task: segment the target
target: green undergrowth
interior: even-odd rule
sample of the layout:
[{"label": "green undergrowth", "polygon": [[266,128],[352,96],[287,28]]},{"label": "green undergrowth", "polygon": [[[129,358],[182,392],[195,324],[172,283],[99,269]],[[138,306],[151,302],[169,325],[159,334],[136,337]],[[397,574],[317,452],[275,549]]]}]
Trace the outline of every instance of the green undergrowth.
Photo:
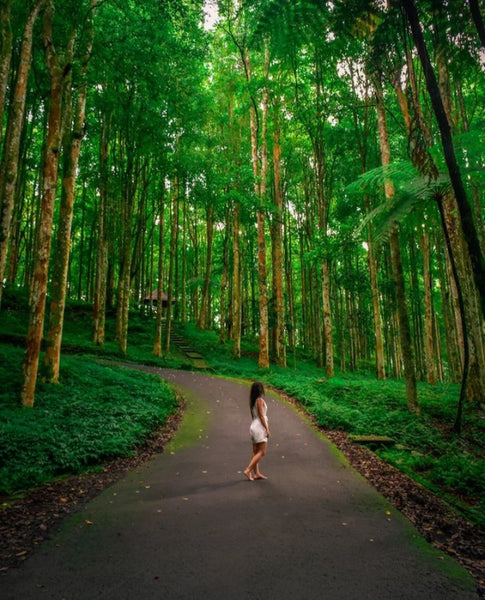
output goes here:
[{"label": "green undergrowth", "polygon": [[[139,311],[131,311],[129,321],[127,353],[123,355],[115,338],[115,310],[107,314],[105,329],[105,342],[101,347],[92,343],[92,306],[84,302],[70,301],[66,306],[62,346],[62,355],[88,354],[106,358],[120,359],[148,365],[182,369],[190,369],[190,363],[173,345],[170,353],[160,357],[153,356],[153,345],[155,329],[155,317]],[[17,290],[15,294],[5,292],[2,301],[2,309],[0,313],[0,333],[4,339],[13,344],[23,348],[27,329],[28,317],[26,299]]]},{"label": "green undergrowth", "polygon": [[34,409],[19,407],[18,398],[23,350],[0,343],[0,493],[6,495],[28,489],[63,475],[83,472],[113,457],[132,455],[139,444],[158,426],[164,423],[168,415],[175,409],[176,399],[171,389],[157,377],[141,372],[98,364],[95,359],[82,356],[64,356],[62,363],[61,383],[57,385],[38,383]]},{"label": "green undergrowth", "polygon": [[193,327],[185,327],[185,335],[198,350],[202,352],[212,367],[220,374],[262,381],[298,400],[324,429],[339,430],[358,435],[383,435],[391,437],[395,442],[392,446],[375,449],[378,455],[453,505],[472,522],[485,524],[485,464],[484,457],[485,419],[475,410],[465,410],[463,434],[459,437],[452,431],[460,388],[456,385],[442,384],[433,386],[423,383],[418,384],[418,392],[422,415],[418,417],[407,410],[404,382],[392,380],[378,381],[372,375],[345,373],[326,379],[324,372],[308,361],[303,359],[285,369],[273,365],[267,370],[262,371],[257,368],[257,357],[243,349],[241,360],[235,361],[230,358],[231,344],[220,344],[215,333],[198,331]]}]

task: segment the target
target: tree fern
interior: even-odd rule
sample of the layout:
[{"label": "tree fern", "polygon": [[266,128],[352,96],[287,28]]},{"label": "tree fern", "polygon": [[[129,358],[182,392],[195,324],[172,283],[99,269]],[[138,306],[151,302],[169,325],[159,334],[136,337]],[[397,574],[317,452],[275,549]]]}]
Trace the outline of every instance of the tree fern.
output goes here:
[{"label": "tree fern", "polygon": [[[359,237],[370,222],[374,225],[374,241],[380,243],[387,240],[395,224],[403,223],[409,214],[419,209],[423,209],[427,203],[452,191],[451,183],[447,174],[440,173],[436,179],[431,179],[420,174],[410,161],[397,161],[392,163],[387,167],[378,167],[363,174],[346,188],[347,193],[352,196],[364,194],[373,197],[377,196],[382,197],[385,183],[391,181],[394,187],[394,195],[392,200],[380,204],[366,215],[355,231],[355,236]],[[474,183],[479,184],[485,183],[485,169],[478,156],[482,151],[481,147],[476,143],[478,136],[471,136],[475,146],[470,143],[463,147],[462,156],[462,162],[463,172],[473,178]]]}]

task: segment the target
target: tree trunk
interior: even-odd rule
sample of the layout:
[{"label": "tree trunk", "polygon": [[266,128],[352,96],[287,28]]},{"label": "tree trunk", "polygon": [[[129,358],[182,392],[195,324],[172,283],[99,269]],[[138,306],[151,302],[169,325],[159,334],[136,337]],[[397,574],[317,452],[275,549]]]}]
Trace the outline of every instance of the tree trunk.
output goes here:
[{"label": "tree trunk", "polygon": [[235,202],[233,214],[233,267],[232,290],[232,335],[233,343],[232,354],[234,358],[239,359],[241,356],[241,338],[242,316],[241,285],[241,272],[239,218],[240,206],[238,202]]},{"label": "tree trunk", "polygon": [[465,241],[467,245],[471,261],[474,280],[479,294],[482,315],[485,319],[485,260],[482,252],[473,218],[473,214],[467,198],[455,152],[449,123],[442,97],[427,50],[414,0],[400,0],[407,15],[413,37],[423,69],[424,74],[434,113],[438,124],[446,163],[457,203]]},{"label": "tree trunk", "polygon": [[84,180],[82,183],[82,195],[80,208],[81,214],[81,221],[79,231],[79,247],[78,254],[79,258],[76,288],[76,297],[78,301],[81,301],[83,294],[83,284],[84,262],[84,254],[85,232],[86,210],[85,203],[86,205],[86,194],[87,186]]},{"label": "tree trunk", "polygon": [[480,11],[479,4],[478,0],[468,0],[469,5],[473,20],[475,24],[482,48],[485,52],[485,27],[483,19]]},{"label": "tree trunk", "polygon": [[[461,321],[463,344],[461,350],[462,354],[463,368],[462,382],[466,383],[467,389],[461,393],[460,406],[465,395],[471,400],[481,401],[485,387],[485,349],[483,331],[484,324],[473,276],[471,270],[472,264],[467,246],[463,237],[462,226],[456,200],[452,194],[445,194],[443,198],[437,199],[444,230],[445,239],[449,247],[449,254],[452,286],[455,288],[457,308],[460,312],[463,308]],[[451,96],[448,70],[444,54],[444,43],[439,25],[435,23],[436,56],[440,93],[448,124],[454,128],[456,119],[453,118]],[[439,14],[442,8],[435,0],[433,4],[434,13]],[[477,237],[479,235],[477,222]]]},{"label": "tree trunk", "polygon": [[223,343],[228,336],[227,325],[227,313],[226,306],[227,290],[229,278],[229,239],[230,233],[229,210],[226,210],[226,223],[223,240],[222,259],[222,269],[220,289],[219,323],[220,327],[219,332],[219,343]]},{"label": "tree trunk", "polygon": [[4,120],[5,100],[10,70],[13,40],[13,36],[11,26],[11,16],[13,0],[4,0],[1,5],[0,10],[0,26],[1,36],[0,59],[0,140],[2,140],[3,126]]},{"label": "tree trunk", "polygon": [[169,354],[170,348],[170,344],[172,320],[172,307],[174,276],[174,266],[177,247],[178,214],[179,210],[178,204],[179,202],[179,182],[176,176],[172,183],[170,191],[171,234],[170,239],[170,247],[169,270],[168,278],[166,320],[165,345],[165,352]]},{"label": "tree trunk", "polygon": [[[315,184],[317,200],[318,220],[318,226],[322,245],[327,241],[328,213],[328,195],[325,188],[326,172],[326,162],[323,127],[324,110],[323,91],[323,70],[319,53],[315,50],[315,71],[317,115],[315,130],[312,141],[315,167]],[[333,332],[331,314],[329,270],[330,260],[328,250],[324,247],[321,259],[322,302],[323,320],[323,348],[319,350],[319,356],[324,351],[324,361],[327,377],[334,376],[333,339]],[[319,304],[315,308],[319,310]]]},{"label": "tree trunk", "polygon": [[284,211],[285,226],[284,231],[284,254],[285,276],[288,304],[288,337],[289,345],[292,351],[294,362],[293,366],[296,367],[296,356],[295,352],[296,346],[296,336],[295,303],[293,283],[292,256],[292,249],[291,230],[288,224],[288,211]]},{"label": "tree trunk", "polygon": [[470,346],[467,342],[468,338],[467,321],[465,315],[464,299],[455,261],[453,257],[450,238],[449,231],[445,222],[446,217],[443,203],[439,201],[438,205],[447,248],[452,271],[452,278],[455,282],[458,296],[458,301],[459,309],[458,314],[462,316],[461,328],[463,337],[465,341],[463,348],[463,369],[461,387],[454,427],[454,431],[461,434],[463,409],[467,393],[468,381],[470,370]]},{"label": "tree trunk", "polygon": [[21,391],[21,401],[23,406],[33,407],[40,349],[44,323],[52,229],[54,204],[56,195],[60,145],[63,87],[65,75],[68,71],[65,65],[59,65],[53,45],[52,34],[53,2],[51,0],[46,7],[44,18],[44,44],[46,51],[46,60],[50,75],[51,82],[48,133],[45,149],[44,162],[44,173],[40,220],[38,226],[37,242],[31,291],[30,313],[26,344],[26,351],[23,366],[23,375]]},{"label": "tree trunk", "polygon": [[184,180],[181,186],[179,183],[179,190],[183,190],[182,199],[180,200],[180,196],[177,203],[176,228],[174,262],[174,273],[172,291],[172,297],[176,299],[173,305],[173,321],[180,321],[180,307],[181,301],[179,293],[179,240],[180,218],[180,201],[184,207],[187,201],[185,194],[186,185]]},{"label": "tree trunk", "polygon": [[182,270],[181,293],[181,298],[180,303],[181,307],[180,316],[180,322],[182,327],[185,326],[186,320],[186,292],[187,262],[186,240],[187,234],[188,222],[187,199],[184,198],[183,206],[182,249]]},{"label": "tree trunk", "polygon": [[145,163],[141,169],[141,184],[138,196],[138,204],[134,213],[135,217],[135,235],[132,254],[130,270],[129,288],[135,302],[138,303],[143,300],[145,291],[144,289],[145,285],[144,281],[147,244],[146,245],[147,231],[147,191],[149,179],[147,172],[147,166]]},{"label": "tree trunk", "polygon": [[[269,367],[269,331],[267,285],[266,247],[265,234],[265,215],[267,164],[267,129],[268,91],[267,85],[264,87],[262,107],[262,138],[260,183],[258,183],[258,135],[256,119],[256,109],[254,105],[251,106],[251,137],[253,168],[255,180],[255,194],[259,204],[257,211],[258,269],[259,315],[259,350],[258,367],[264,369]],[[265,47],[265,76],[267,79],[269,60],[268,49]]]},{"label": "tree trunk", "polygon": [[324,338],[325,358],[325,365],[326,375],[331,378],[334,374],[333,341],[333,330],[331,318],[330,287],[329,262],[327,257],[323,258],[321,267],[322,283],[322,297],[323,301],[322,305],[323,309]]},{"label": "tree trunk", "polygon": [[418,270],[419,266],[416,257],[416,249],[417,245],[413,231],[407,236],[408,242],[405,251],[408,257],[407,261],[409,277],[408,307],[409,307],[413,346],[413,352],[416,376],[419,381],[424,381],[426,368],[425,366],[424,349],[425,344],[424,337],[423,317],[424,309],[422,305],[420,283],[418,275]]},{"label": "tree trunk", "polygon": [[[372,302],[374,331],[375,349],[376,375],[379,380],[385,379],[386,375],[385,370],[385,357],[381,310],[379,298],[378,273],[378,267],[371,225],[370,222],[367,229],[367,256]],[[360,131],[358,115],[355,109],[353,111],[354,122],[363,174],[367,169],[367,165],[369,118],[370,99],[369,92],[369,82],[366,77],[365,85],[364,123],[362,133]],[[367,215],[371,212],[371,208],[368,196],[364,196],[365,211]],[[352,71],[352,63],[350,63],[352,78],[352,87],[354,94],[358,94],[355,86],[356,78]]]},{"label": "tree trunk", "polygon": [[[29,209],[29,205],[26,173],[28,161],[27,157],[33,146],[34,130],[37,128],[38,122],[36,118],[39,114],[39,102],[35,101],[30,107],[30,118],[27,120],[24,113],[24,122],[21,129],[26,133],[22,137],[21,145],[22,149],[19,158],[19,172],[16,185],[14,205],[11,223],[9,248],[8,251],[8,263],[6,269],[6,287],[10,286],[14,287],[17,277],[18,269],[21,261],[25,269],[28,263],[25,256],[24,260],[21,259],[21,250],[22,240],[26,238],[24,234],[26,230],[31,230],[30,224],[32,221],[26,213]],[[37,181],[37,171],[34,175],[34,184],[29,184],[33,191],[31,196],[36,197]]]},{"label": "tree trunk", "polygon": [[[442,315],[445,334],[447,353],[447,359],[449,375],[450,380],[455,383],[460,380],[461,372],[461,363],[459,354],[460,346],[458,339],[459,334],[462,330],[461,323],[457,324],[457,317],[460,318],[458,311],[452,304],[451,291],[451,284],[452,278],[446,276],[445,272],[448,268],[449,261],[446,246],[443,252],[438,253],[437,258],[439,273],[440,287],[440,291],[442,303]],[[439,242],[442,246],[442,239],[440,236]],[[447,288],[447,280],[450,284]],[[442,265],[445,260],[446,265]]]},{"label": "tree trunk", "polygon": [[[197,225],[197,215],[194,214],[192,220],[188,216],[188,224],[187,226],[188,232],[191,242],[193,252],[192,267],[192,277],[195,282],[199,279],[199,241]],[[198,321],[199,309],[199,287],[195,285],[196,286],[192,286],[191,297],[192,320],[196,322]]]},{"label": "tree trunk", "polygon": [[203,330],[208,329],[210,326],[209,316],[210,294],[210,284],[212,264],[213,237],[214,229],[214,208],[211,202],[206,208],[206,221],[207,243],[206,262],[202,296],[201,309],[199,314],[198,327]]},{"label": "tree trunk", "polygon": [[[474,217],[477,229],[477,232],[482,252],[485,252],[485,239],[484,212],[482,205],[482,201],[479,187],[472,177],[471,184],[471,190],[472,196]],[[462,120],[463,131],[468,133],[470,130],[469,121],[463,96],[462,86],[459,83],[456,87],[456,91],[458,98]],[[484,49],[484,61],[485,59],[485,47]]]},{"label": "tree trunk", "polygon": [[[27,93],[27,84],[31,61],[34,24],[41,9],[47,0],[39,0],[34,5],[29,15],[24,29],[20,52],[19,65],[12,99],[9,114],[4,148],[0,170],[0,282],[3,281],[7,258],[10,229],[17,179],[21,133]],[[0,284],[0,305],[1,303],[3,286]]]},{"label": "tree trunk", "polygon": [[[402,356],[404,365],[404,372],[408,409],[412,412],[420,412],[417,394],[416,379],[409,319],[406,301],[404,277],[403,275],[399,236],[397,226],[394,226],[390,237],[391,259],[395,289],[397,312],[399,323],[399,330]],[[379,140],[381,153],[381,160],[384,168],[390,164],[390,151],[383,95],[379,82],[376,82],[376,106],[378,117]],[[394,186],[388,179],[385,183],[385,191],[386,201],[391,201],[394,194]]]},{"label": "tree trunk", "polygon": [[[59,227],[57,231],[57,246],[53,271],[51,290],[50,320],[48,329],[45,362],[47,370],[47,380],[51,382],[58,382],[59,376],[61,344],[66,296],[67,277],[69,264],[72,224],[77,170],[82,139],[84,135],[84,125],[87,90],[85,77],[93,43],[94,30],[90,19],[87,27],[88,37],[85,54],[82,64],[81,76],[83,80],[79,89],[73,124],[71,132],[72,104],[72,90],[68,81],[69,87],[66,91],[66,116],[65,139],[63,144],[64,152],[64,171],[63,175]],[[92,0],[91,8],[93,11],[96,0]],[[74,44],[74,31],[71,42]]]},{"label": "tree trunk", "polygon": [[[131,288],[132,256],[132,238],[133,220],[138,184],[136,178],[133,157],[128,157],[122,196],[122,221],[121,225],[122,231],[121,260],[118,286],[117,307],[116,335],[120,350],[123,355],[126,355],[128,340],[128,328]],[[128,149],[127,153],[131,153],[131,149]]]},{"label": "tree trunk", "polygon": [[283,195],[281,181],[281,148],[280,144],[279,107],[275,106],[273,142],[274,198],[275,209],[272,227],[273,270],[274,292],[275,330],[275,337],[276,363],[280,366],[286,367],[285,321],[283,291],[283,268],[282,245],[283,209]]},{"label": "tree trunk", "polygon": [[301,290],[301,309],[302,313],[301,317],[303,326],[303,346],[307,349],[309,344],[308,327],[307,327],[309,319],[308,316],[308,288],[306,280],[306,269],[304,257],[304,251],[303,232],[300,228],[299,233],[299,258],[300,268]]},{"label": "tree trunk", "polygon": [[164,186],[160,194],[159,211],[159,228],[158,253],[158,270],[157,293],[157,304],[156,319],[155,336],[153,352],[154,356],[162,356],[162,328],[163,306],[162,296],[163,290],[163,272],[164,240]]},{"label": "tree trunk", "polygon": [[424,302],[425,308],[424,312],[425,322],[425,342],[424,346],[425,354],[426,376],[427,382],[433,385],[437,383],[437,376],[435,360],[435,351],[434,320],[432,296],[432,280],[430,254],[430,239],[428,231],[424,229],[421,240],[421,245],[423,257]]},{"label": "tree trunk", "polygon": [[[452,381],[458,378],[458,371],[462,371],[459,405],[456,429],[461,428],[461,413],[466,393],[480,396],[484,385],[483,360],[477,359],[479,353],[483,357],[483,339],[476,324],[481,322],[480,310],[471,299],[474,295],[473,278],[467,267],[470,263],[463,238],[459,233],[461,229],[455,199],[450,193],[442,197],[437,195],[437,201],[443,233],[446,242],[447,254],[445,255],[455,322],[451,328],[447,298],[444,294],[444,282],[442,276],[443,316],[446,325],[446,335],[448,350],[448,360]],[[438,172],[428,149],[432,143],[431,133],[424,119],[420,103],[411,55],[407,50],[407,62],[413,93],[412,98],[419,128],[427,147],[415,139],[414,133],[408,126],[408,133],[411,144],[413,164],[423,173],[432,179],[436,179]],[[436,49],[441,95],[448,128],[453,124],[449,78],[438,26],[435,22],[435,37],[437,41]],[[461,352],[462,366],[456,366],[456,346]],[[437,14],[441,7],[434,2],[434,10]],[[468,287],[470,291],[465,297],[462,291]],[[466,334],[468,330],[467,320],[470,324],[470,335]],[[427,337],[428,345],[433,338]],[[433,329],[428,321],[427,327]],[[460,340],[458,344],[454,343],[456,339]]]},{"label": "tree trunk", "polygon": [[[367,237],[368,251],[368,261],[371,290],[373,313],[376,362],[376,371],[377,379],[382,380],[386,378],[385,369],[385,364],[384,347],[382,329],[382,320],[379,299],[378,276],[377,262],[375,256],[375,252],[371,229],[369,224]],[[366,201],[366,207],[368,211],[368,201]]]},{"label": "tree trunk", "polygon": [[[99,158],[100,181],[99,188],[99,205],[97,219],[97,247],[93,301],[93,340],[96,345],[103,346],[105,339],[105,320],[107,297],[108,271],[108,204],[109,200],[108,189],[108,175],[109,140],[111,125],[111,115],[103,115],[100,139]],[[91,278],[88,276],[88,285]]]},{"label": "tree trunk", "polygon": [[258,210],[257,217],[258,245],[258,279],[259,301],[259,315],[260,319],[259,340],[259,349],[258,368],[269,368],[268,320],[267,289],[266,258],[265,231],[264,214]]}]

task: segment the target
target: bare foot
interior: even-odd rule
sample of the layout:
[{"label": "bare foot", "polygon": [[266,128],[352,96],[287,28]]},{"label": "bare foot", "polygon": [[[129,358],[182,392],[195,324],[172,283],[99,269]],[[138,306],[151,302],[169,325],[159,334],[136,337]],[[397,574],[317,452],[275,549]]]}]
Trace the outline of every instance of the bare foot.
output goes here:
[{"label": "bare foot", "polygon": [[260,473],[257,474],[256,473],[254,479],[259,479],[266,480],[267,478],[267,477]]},{"label": "bare foot", "polygon": [[247,478],[249,481],[253,481],[253,477],[250,471],[246,469],[245,471],[244,469],[244,474]]}]

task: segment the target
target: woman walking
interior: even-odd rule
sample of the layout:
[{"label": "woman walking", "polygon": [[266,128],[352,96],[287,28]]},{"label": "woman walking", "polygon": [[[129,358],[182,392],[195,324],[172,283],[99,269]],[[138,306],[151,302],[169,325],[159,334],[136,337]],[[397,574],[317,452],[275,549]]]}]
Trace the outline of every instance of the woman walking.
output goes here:
[{"label": "woman walking", "polygon": [[267,406],[264,399],[264,388],[262,384],[258,382],[254,382],[251,387],[249,403],[252,419],[250,429],[250,433],[253,446],[253,454],[251,460],[244,473],[248,480],[252,481],[256,479],[268,479],[259,471],[259,462],[265,454],[267,445],[267,441],[270,433],[267,416]]}]

